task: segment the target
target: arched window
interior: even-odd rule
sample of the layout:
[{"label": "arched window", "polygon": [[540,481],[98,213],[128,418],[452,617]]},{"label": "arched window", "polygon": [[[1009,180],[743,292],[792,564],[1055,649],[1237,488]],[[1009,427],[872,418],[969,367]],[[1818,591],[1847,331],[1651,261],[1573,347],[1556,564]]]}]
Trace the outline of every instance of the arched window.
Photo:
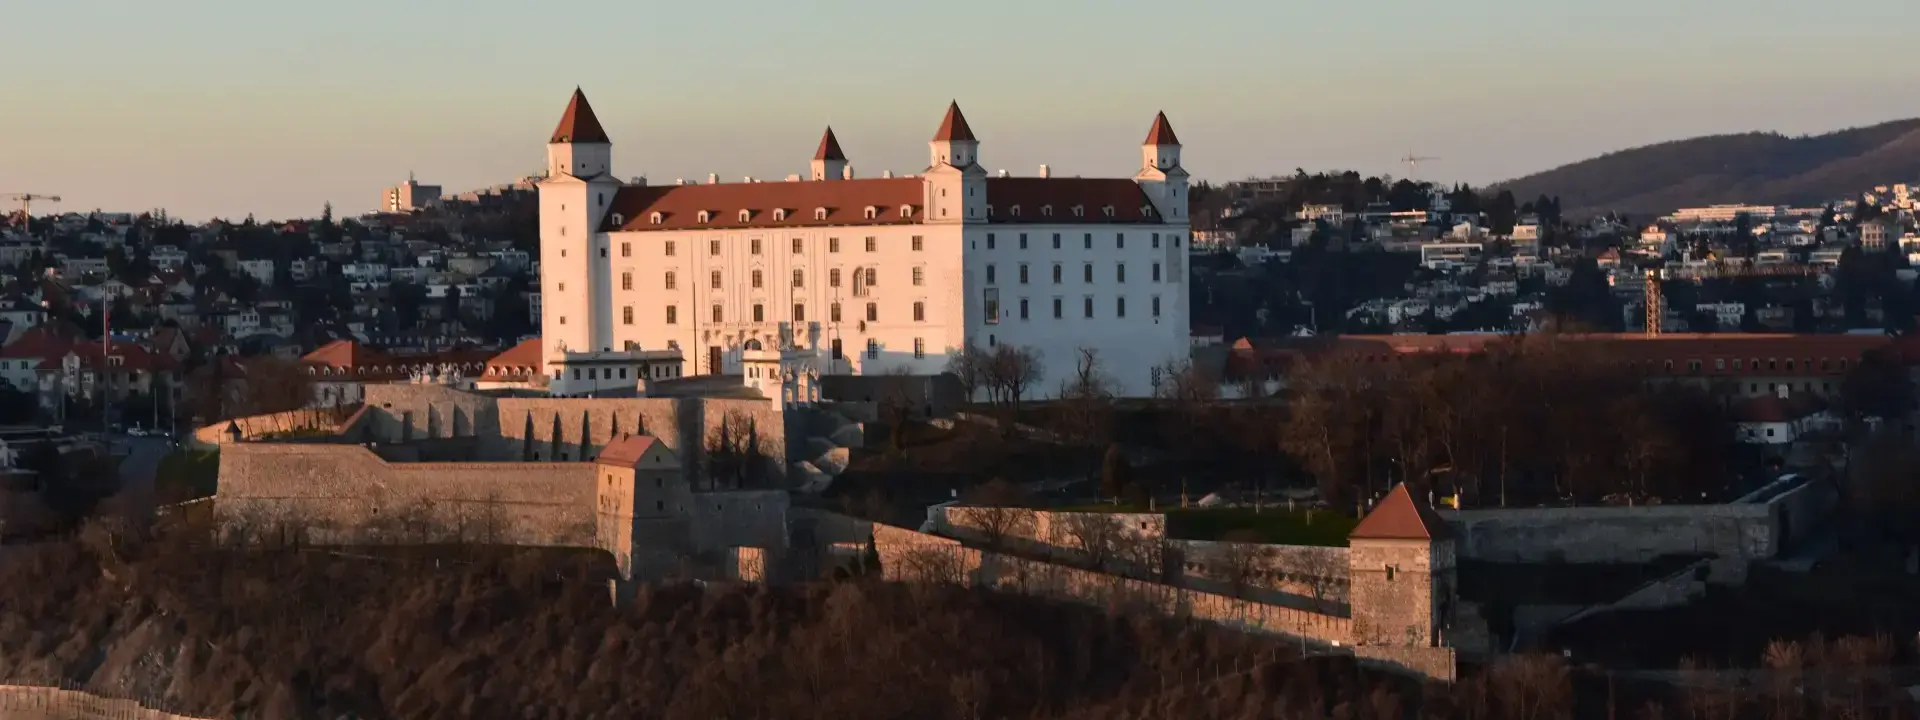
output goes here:
[{"label": "arched window", "polygon": [[711,212],[704,210],[697,212],[697,222],[702,223],[708,223],[711,218]]},{"label": "arched window", "polygon": [[1052,205],[1043,205],[1040,210],[1042,217],[1051,217],[1053,213]]},{"label": "arched window", "polygon": [[1021,210],[1020,206],[1016,204],[1010,207],[1010,216],[1015,217],[1019,217],[1021,214]]},{"label": "arched window", "polygon": [[612,219],[612,224],[616,227],[624,226],[625,222],[625,219],[623,215],[619,213],[614,213],[611,215]]},{"label": "arched window", "polygon": [[784,209],[775,209],[773,213],[773,219],[776,221],[783,221],[787,219],[787,211]]},{"label": "arched window", "polygon": [[864,211],[864,218],[871,220],[877,218],[878,210],[876,206],[867,206]]},{"label": "arched window", "polygon": [[738,216],[739,222],[744,223],[750,222],[751,218],[751,211],[743,209],[739,212]]},{"label": "arched window", "polygon": [[663,215],[659,212],[654,212],[650,214],[650,224],[657,225],[662,224]]},{"label": "arched window", "polygon": [[908,205],[902,205],[900,208],[900,216],[903,218],[908,218],[912,216],[912,206]]},{"label": "arched window", "polygon": [[817,207],[814,212],[814,219],[817,221],[825,221],[828,216],[828,210],[823,207]]}]

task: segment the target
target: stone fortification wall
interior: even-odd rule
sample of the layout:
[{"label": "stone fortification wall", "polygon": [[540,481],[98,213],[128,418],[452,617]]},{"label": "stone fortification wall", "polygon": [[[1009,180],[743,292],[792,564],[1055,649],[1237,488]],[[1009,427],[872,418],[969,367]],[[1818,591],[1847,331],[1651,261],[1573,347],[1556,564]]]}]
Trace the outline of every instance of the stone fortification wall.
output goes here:
[{"label": "stone fortification wall", "polygon": [[1773,557],[1779,528],[1770,504],[1735,505],[1498,509],[1440,512],[1455,534],[1460,557],[1479,561],[1517,563],[1560,562],[1577,563],[1639,563],[1671,555],[1714,555],[1730,558],[1755,559]]},{"label": "stone fortification wall", "polygon": [[1343,609],[1349,602],[1349,548],[1174,540],[1166,540],[1168,562],[1178,559],[1182,576],[1188,586],[1220,592],[1244,569],[1253,569],[1253,575],[1244,580],[1250,589],[1276,592],[1286,596],[1281,602],[1306,601],[1325,610]]},{"label": "stone fortification wall", "polygon": [[102,697],[75,690],[38,686],[0,685],[0,717],[16,720],[204,720],[198,718],[168,713],[144,707],[137,701]]},{"label": "stone fortification wall", "polygon": [[1426,541],[1369,540],[1355,542],[1349,549],[1349,597],[1356,643],[1427,646],[1433,643],[1432,628],[1442,626],[1437,598],[1452,596],[1454,590],[1442,586],[1436,591],[1436,582],[1443,583],[1454,562],[1449,545],[1430,546]]},{"label": "stone fortification wall", "polygon": [[276,435],[294,435],[310,433],[317,437],[345,434],[364,425],[368,420],[363,408],[313,408],[237,418],[197,428],[192,433],[188,441],[198,449],[212,450],[233,440],[229,432],[229,426],[237,426],[244,441],[257,440]]},{"label": "stone fortification wall", "polygon": [[388,463],[364,447],[349,445],[243,443],[226,446],[220,455],[220,487],[214,512],[228,527],[285,523],[323,534],[314,541],[329,541],[328,533],[337,534],[338,541],[365,541],[370,535],[408,537],[427,531],[437,538],[460,537],[483,541],[532,545],[594,546],[595,542],[595,489],[592,465],[584,463]]},{"label": "stone fortification wall", "polygon": [[789,493],[777,491],[731,491],[695,493],[691,497],[688,523],[694,548],[703,549],[736,546],[748,546],[777,552],[787,546],[787,518],[789,507]]},{"label": "stone fortification wall", "polygon": [[1166,534],[1166,515],[1158,513],[1090,513],[957,505],[944,505],[928,509],[936,531],[975,541],[986,538],[990,528],[1004,535],[1003,540],[1020,542],[1035,550],[1076,550],[1089,523],[1110,523],[1114,530],[1130,538],[1153,540],[1163,539]]}]

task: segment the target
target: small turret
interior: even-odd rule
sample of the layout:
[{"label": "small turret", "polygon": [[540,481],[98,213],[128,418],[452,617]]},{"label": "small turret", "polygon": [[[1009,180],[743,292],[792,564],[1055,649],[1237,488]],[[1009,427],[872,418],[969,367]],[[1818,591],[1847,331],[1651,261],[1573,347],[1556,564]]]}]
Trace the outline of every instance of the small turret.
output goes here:
[{"label": "small turret", "polygon": [[827,127],[811,164],[812,180],[817,181],[847,179],[849,168],[847,159],[831,127]]}]

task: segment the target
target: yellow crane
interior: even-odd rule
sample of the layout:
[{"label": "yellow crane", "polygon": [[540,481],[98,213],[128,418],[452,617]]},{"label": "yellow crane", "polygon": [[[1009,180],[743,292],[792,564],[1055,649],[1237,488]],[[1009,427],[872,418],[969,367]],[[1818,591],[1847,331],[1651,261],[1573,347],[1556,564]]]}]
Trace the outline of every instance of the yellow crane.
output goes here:
[{"label": "yellow crane", "polygon": [[1649,337],[1662,334],[1662,320],[1664,316],[1662,282],[1669,280],[1695,281],[1699,280],[1746,277],[1813,277],[1822,274],[1822,269],[1816,266],[1794,263],[1731,265],[1720,261],[1705,266],[1651,269],[1645,272],[1644,304],[1645,316],[1645,332]]},{"label": "yellow crane", "polygon": [[1420,162],[1433,161],[1439,160],[1442,158],[1429,156],[1418,156],[1411,151],[1400,161],[1407,165],[1409,169],[1407,179],[1412,180],[1417,172],[1417,167]]},{"label": "yellow crane", "polygon": [[34,201],[43,200],[57,203],[62,200],[59,196],[29,193],[20,193],[0,196],[0,199],[20,203],[21,220],[23,225],[29,223],[31,216],[30,209]]}]

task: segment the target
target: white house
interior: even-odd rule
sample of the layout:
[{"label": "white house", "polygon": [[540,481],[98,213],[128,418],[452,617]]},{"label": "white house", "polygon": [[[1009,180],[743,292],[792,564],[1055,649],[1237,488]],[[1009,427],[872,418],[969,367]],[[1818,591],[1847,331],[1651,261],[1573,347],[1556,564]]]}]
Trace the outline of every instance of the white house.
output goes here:
[{"label": "white house", "polygon": [[936,373],[960,347],[1012,345],[1038,350],[1047,371],[1031,392],[1049,394],[1073,371],[1078,348],[1093,348],[1125,395],[1150,395],[1156,366],[1188,358],[1189,330],[1186,277],[1188,177],[1180,162],[1181,147],[1164,115],[1157,116],[1140,150],[1141,170],[1132,178],[1096,179],[991,176],[979,163],[980,144],[957,105],[951,106],[929,146],[929,167],[921,176],[857,179],[830,128],[822,139],[807,175],[776,182],[646,184],[622,182],[611,169],[611,142],[582,93],[576,91],[548,145],[548,178],[539,185],[541,227],[540,282],[543,369],[557,394],[570,394],[569,383],[593,384],[607,353],[677,350],[686,358],[688,375],[741,373],[743,352],[807,350],[817,374],[889,372]]}]

